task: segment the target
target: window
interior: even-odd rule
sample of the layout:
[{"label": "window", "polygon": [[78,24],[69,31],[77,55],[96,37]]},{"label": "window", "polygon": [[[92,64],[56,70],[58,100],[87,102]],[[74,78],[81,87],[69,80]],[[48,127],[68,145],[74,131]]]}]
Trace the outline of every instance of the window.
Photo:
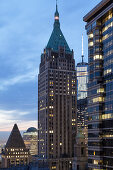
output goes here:
[{"label": "window", "polygon": [[93,98],[93,103],[100,102],[104,102],[104,97],[95,97],[97,98]]},{"label": "window", "polygon": [[85,154],[84,153],[84,148],[82,146],[81,151],[81,155]]},{"label": "window", "polygon": [[79,165],[77,165],[77,170],[79,170]]},{"label": "window", "polygon": [[103,56],[101,55],[95,55],[94,58],[94,60],[99,59],[103,59]]},{"label": "window", "polygon": [[89,46],[93,46],[93,42],[91,42],[93,41],[89,42],[88,46],[91,47]]}]

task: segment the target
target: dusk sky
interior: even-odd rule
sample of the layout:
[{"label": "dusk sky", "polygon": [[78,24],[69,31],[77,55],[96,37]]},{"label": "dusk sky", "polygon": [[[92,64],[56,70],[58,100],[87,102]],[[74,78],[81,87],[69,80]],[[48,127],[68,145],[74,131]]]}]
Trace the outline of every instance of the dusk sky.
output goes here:
[{"label": "dusk sky", "polygon": [[[0,131],[10,131],[16,122],[21,130],[25,130],[29,127],[33,126],[37,127],[38,107],[38,73],[40,60],[40,56],[46,46],[53,29],[55,6],[55,0],[0,0]],[[84,49],[85,61],[87,61],[87,37],[85,29],[85,24],[83,21],[83,16],[89,12],[94,6],[100,2],[100,0],[58,0],[58,8],[60,16],[61,29],[67,41],[70,48],[74,50],[76,64],[81,61],[82,32],[84,36]]]}]

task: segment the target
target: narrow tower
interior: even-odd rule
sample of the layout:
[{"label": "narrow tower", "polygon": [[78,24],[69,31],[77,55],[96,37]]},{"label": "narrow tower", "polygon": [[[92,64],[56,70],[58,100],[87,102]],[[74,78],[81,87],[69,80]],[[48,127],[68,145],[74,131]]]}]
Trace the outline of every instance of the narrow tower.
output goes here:
[{"label": "narrow tower", "polygon": [[74,147],[76,132],[76,81],[75,62],[74,57],[73,50],[71,51],[60,28],[59,15],[57,4],[56,5],[56,10],[54,18],[54,25],[53,30],[47,45],[42,55],[41,56],[41,60],[38,79],[38,124],[39,130],[38,139],[39,143],[38,144],[39,158],[43,160],[48,161],[50,169],[63,170],[69,170],[72,166],[72,162],[74,151]]},{"label": "narrow tower", "polygon": [[83,45],[83,33],[82,35],[82,65],[84,63],[83,58],[84,58],[84,54]]}]

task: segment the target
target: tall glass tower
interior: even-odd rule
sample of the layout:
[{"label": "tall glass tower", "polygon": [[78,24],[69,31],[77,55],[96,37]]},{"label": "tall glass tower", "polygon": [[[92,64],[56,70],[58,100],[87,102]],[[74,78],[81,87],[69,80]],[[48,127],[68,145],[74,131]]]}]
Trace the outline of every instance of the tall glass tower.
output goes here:
[{"label": "tall glass tower", "polygon": [[88,86],[87,88],[88,82],[88,63],[84,62],[83,57],[84,59],[83,48],[83,34],[82,37],[82,62],[78,63],[76,68],[77,72],[77,100],[86,98],[87,96]]},{"label": "tall glass tower", "polygon": [[84,62],[83,44],[83,34],[82,37],[82,60],[81,62],[77,64],[76,68],[77,74],[77,126],[78,132],[82,127],[83,132],[85,136],[86,142],[87,144],[87,134],[88,124],[88,120],[87,103],[87,97],[88,93],[87,95],[88,89],[88,63]]},{"label": "tall glass tower", "polygon": [[88,36],[88,56],[89,72],[88,95],[88,114],[89,118],[88,127],[88,164],[89,170],[105,169],[109,170],[113,169],[113,93],[113,38],[113,0],[103,0],[84,17],[84,21],[87,22],[86,28]]},{"label": "tall glass tower", "polygon": [[51,36],[47,45],[41,57],[41,61],[39,70],[38,83],[38,126],[39,130],[38,135],[38,146],[39,158],[46,162],[46,159],[49,163],[50,170],[52,169],[59,170],[70,170],[72,166],[72,162],[74,154],[74,148],[76,132],[76,99],[77,95],[76,90],[76,81],[75,62],[74,57],[73,50],[71,51],[60,28],[59,13],[56,4],[56,10],[55,14],[54,27]]},{"label": "tall glass tower", "polygon": [[88,87],[87,88],[88,82],[88,63],[82,62],[84,63],[78,63],[76,68],[77,72],[77,97],[78,101],[79,99],[83,99],[87,97],[87,93]]}]

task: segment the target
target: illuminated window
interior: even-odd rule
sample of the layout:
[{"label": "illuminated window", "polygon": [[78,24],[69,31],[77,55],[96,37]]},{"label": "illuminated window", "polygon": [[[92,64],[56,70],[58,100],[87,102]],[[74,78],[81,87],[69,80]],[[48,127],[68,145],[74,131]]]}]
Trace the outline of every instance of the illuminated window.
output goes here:
[{"label": "illuminated window", "polygon": [[104,93],[104,88],[99,88],[98,90],[97,88],[97,93]]},{"label": "illuminated window", "polygon": [[49,114],[50,117],[53,117],[53,114]]},{"label": "illuminated window", "polygon": [[104,71],[104,75],[108,74],[112,72],[112,69],[108,69]]},{"label": "illuminated window", "polygon": [[94,164],[97,165],[102,164],[102,160],[94,160]]},{"label": "illuminated window", "polygon": [[95,55],[94,58],[94,60],[99,59],[103,59],[103,56],[101,55]]},{"label": "illuminated window", "polygon": [[102,119],[108,119],[113,118],[113,115],[111,114],[103,114],[102,117]]},{"label": "illuminated window", "polygon": [[107,34],[104,36],[103,36],[102,40],[104,41],[105,40],[110,36]]},{"label": "illuminated window", "polygon": [[97,97],[93,99],[93,103],[100,102],[104,102],[104,97]]},{"label": "illuminated window", "polygon": [[53,109],[53,106],[49,106],[50,109]]},{"label": "illuminated window", "polygon": [[55,16],[55,20],[59,20],[59,17],[57,16]]},{"label": "illuminated window", "polygon": [[89,42],[88,46],[93,46],[93,42]]},{"label": "illuminated window", "polygon": [[93,38],[93,33],[90,33],[88,36],[88,38]]},{"label": "illuminated window", "polygon": [[111,23],[104,27],[102,31],[103,33],[109,29],[109,28],[113,26],[113,22],[111,22]]}]

